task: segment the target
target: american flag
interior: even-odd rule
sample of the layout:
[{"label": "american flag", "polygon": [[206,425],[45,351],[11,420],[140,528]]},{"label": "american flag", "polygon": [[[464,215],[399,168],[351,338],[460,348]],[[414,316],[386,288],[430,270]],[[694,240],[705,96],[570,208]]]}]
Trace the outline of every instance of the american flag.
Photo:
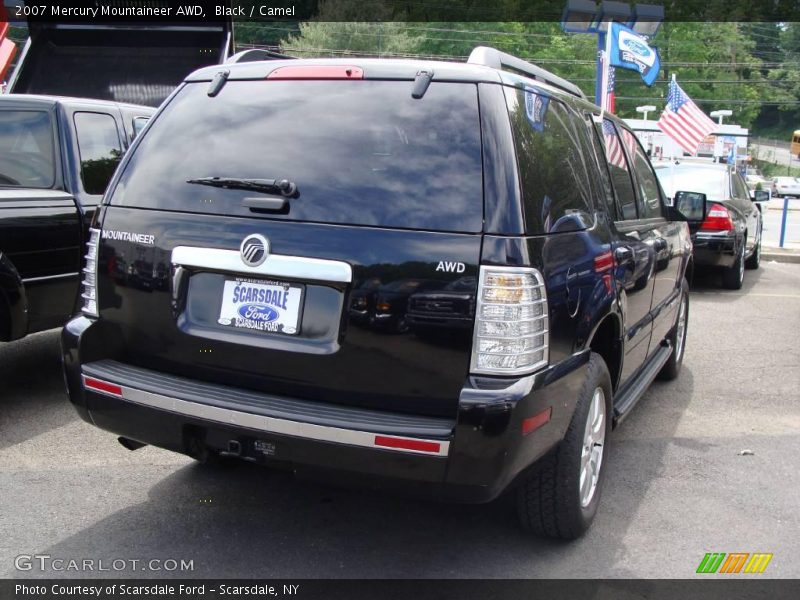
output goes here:
[{"label": "american flag", "polygon": [[659,128],[663,131],[686,151],[691,154],[695,154],[701,142],[716,128],[716,124],[696,105],[680,87],[674,79],[669,85],[669,91],[667,99],[667,104],[657,124]]},{"label": "american flag", "polygon": [[622,148],[617,134],[611,122],[604,119],[602,125],[603,136],[605,145],[607,159],[611,165],[621,168],[626,168],[625,160]]},{"label": "american flag", "polygon": [[[627,165],[618,133],[610,120],[604,119],[602,125],[602,129],[607,159],[611,165],[627,170]],[[620,129],[624,142],[630,156],[632,156],[636,145],[635,137],[631,133],[624,129]]]},{"label": "american flag", "polygon": [[607,108],[608,112],[613,114],[615,111],[615,68],[610,66],[609,69],[608,80],[607,93],[608,91]]}]

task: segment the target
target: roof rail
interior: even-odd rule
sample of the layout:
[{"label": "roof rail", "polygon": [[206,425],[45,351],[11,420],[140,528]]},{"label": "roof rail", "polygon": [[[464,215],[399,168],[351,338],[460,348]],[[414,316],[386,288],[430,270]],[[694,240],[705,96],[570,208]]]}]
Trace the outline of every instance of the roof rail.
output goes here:
[{"label": "roof rail", "polygon": [[494,48],[483,46],[477,46],[471,53],[467,61],[470,64],[481,65],[501,70],[510,70],[522,74],[560,89],[579,98],[586,99],[585,95],[579,87],[572,83],[540,67],[509,54],[500,51]]}]

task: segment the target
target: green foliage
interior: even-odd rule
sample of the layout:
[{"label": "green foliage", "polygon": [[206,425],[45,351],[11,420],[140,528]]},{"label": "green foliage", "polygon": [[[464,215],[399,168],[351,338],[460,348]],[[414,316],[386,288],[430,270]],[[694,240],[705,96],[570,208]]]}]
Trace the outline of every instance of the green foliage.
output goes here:
[{"label": "green foliage", "polygon": [[790,167],[763,160],[753,160],[753,164],[757,167],[765,178],[769,179],[778,176],[785,176],[800,177],[800,168],[796,167]]},{"label": "green foliage", "polygon": [[317,56],[362,55],[390,56],[416,54],[421,42],[419,37],[410,32],[404,23],[391,21],[392,14],[389,9],[378,3],[365,5],[347,0],[321,0],[315,20],[300,24],[298,33],[283,40],[282,47],[285,52],[292,53],[302,57]]}]

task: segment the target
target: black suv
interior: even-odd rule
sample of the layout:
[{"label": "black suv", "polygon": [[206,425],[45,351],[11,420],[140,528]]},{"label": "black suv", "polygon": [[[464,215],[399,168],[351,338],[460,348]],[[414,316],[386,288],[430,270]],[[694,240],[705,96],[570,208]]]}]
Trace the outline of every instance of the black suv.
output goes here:
[{"label": "black suv", "polygon": [[[83,313],[65,327],[62,341],[70,399],[84,420],[118,435],[128,449],[150,444],[208,461],[230,456],[295,470],[421,488],[458,501],[487,502],[514,486],[523,527],[547,536],[574,539],[588,528],[597,510],[611,425],[624,417],[657,375],[676,377],[683,355],[689,300],[686,278],[692,250],[687,219],[666,203],[645,152],[622,121],[600,112],[574,85],[521,60],[489,48],[477,48],[466,64],[374,59],[306,60],[235,63],[195,71],[165,102],[122,161],[93,225]],[[352,297],[358,282],[437,281],[441,289],[471,276],[470,334],[432,328],[423,335],[352,325]],[[141,286],[120,275],[120,266],[139,262],[169,276],[165,285]]]}]

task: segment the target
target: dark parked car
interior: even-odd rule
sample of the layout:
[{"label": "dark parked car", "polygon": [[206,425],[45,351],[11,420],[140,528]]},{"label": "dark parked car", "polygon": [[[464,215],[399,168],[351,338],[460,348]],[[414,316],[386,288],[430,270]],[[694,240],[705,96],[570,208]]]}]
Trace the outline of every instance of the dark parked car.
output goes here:
[{"label": "dark parked car", "polygon": [[382,286],[376,290],[375,308],[374,312],[370,317],[370,323],[376,327],[401,333],[405,333],[409,328],[407,317],[408,306],[411,295],[420,292],[424,292],[441,288],[444,284],[439,281],[410,278],[398,280]]},{"label": "dark parked car", "polygon": [[[676,378],[683,361],[689,301],[686,273],[693,256],[684,203],[667,207],[648,157],[627,125],[588,102],[578,87],[526,62],[490,48],[476,48],[467,64],[358,58],[235,63],[196,71],[163,106],[124,158],[93,225],[98,264],[84,282],[87,297],[95,298],[63,331],[64,364],[70,399],[83,419],[118,436],[129,450],[149,443],[206,461],[229,456],[301,472],[334,473],[337,481],[375,480],[462,501],[485,502],[513,489],[523,528],[555,538],[576,538],[588,528],[595,515],[603,485],[611,427],[627,416],[655,377]],[[419,336],[386,336],[374,328],[353,328],[354,282],[379,279],[376,304],[409,281],[437,281],[475,299],[471,335],[432,340]],[[116,284],[109,263],[121,258],[170,267],[169,289],[143,289]]]},{"label": "dark parked car", "polygon": [[692,236],[696,264],[721,268],[723,285],[729,289],[741,289],[745,268],[757,269],[760,263],[763,225],[762,215],[756,203],[769,200],[769,191],[753,191],[753,200],[743,177],[727,165],[713,163],[681,162],[677,164],[659,164],[655,170],[667,196],[671,198],[677,190],[693,191],[705,194],[707,201],[706,219],[697,227],[693,227]]},{"label": "dark parked car", "polygon": [[155,110],[149,107],[71,98],[12,94],[0,96],[0,342],[14,340],[34,332],[61,326],[75,313],[83,265],[94,273],[94,254],[84,258],[90,223],[113,172],[134,136],[136,122],[146,120]]},{"label": "dark parked car", "polygon": [[440,290],[415,292],[409,299],[406,319],[410,328],[415,332],[424,333],[439,329],[464,330],[472,330],[474,323],[475,293],[477,286],[476,276],[466,276],[449,283]]}]

